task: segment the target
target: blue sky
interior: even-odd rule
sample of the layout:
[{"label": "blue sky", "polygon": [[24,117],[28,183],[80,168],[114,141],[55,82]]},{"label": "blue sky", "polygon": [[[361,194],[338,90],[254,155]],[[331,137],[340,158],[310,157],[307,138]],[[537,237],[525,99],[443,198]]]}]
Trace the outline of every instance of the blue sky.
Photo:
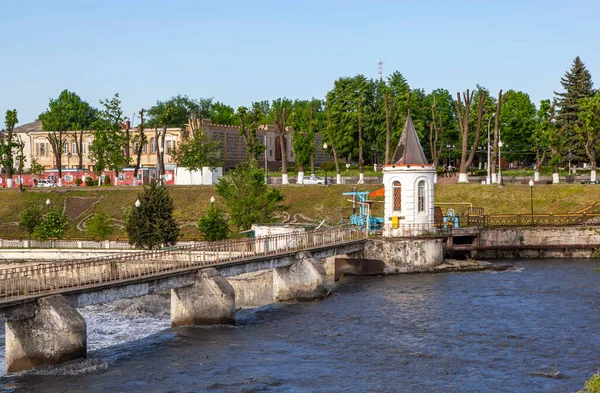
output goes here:
[{"label": "blue sky", "polygon": [[482,84],[496,96],[500,88],[526,91],[536,103],[560,89],[559,81],[577,54],[581,57],[599,88],[600,69],[599,28],[596,20],[600,10],[598,1],[366,1],[260,1],[138,0],[68,1],[0,0],[0,111],[18,109],[20,124],[33,121],[64,88],[71,90],[93,105],[119,91],[127,117],[177,93],[195,98],[211,96],[236,108],[254,101],[281,97],[300,98],[323,97],[338,77],[360,74],[377,77],[377,59],[384,59],[384,75],[399,70],[412,86],[426,89],[447,88],[452,94]]}]

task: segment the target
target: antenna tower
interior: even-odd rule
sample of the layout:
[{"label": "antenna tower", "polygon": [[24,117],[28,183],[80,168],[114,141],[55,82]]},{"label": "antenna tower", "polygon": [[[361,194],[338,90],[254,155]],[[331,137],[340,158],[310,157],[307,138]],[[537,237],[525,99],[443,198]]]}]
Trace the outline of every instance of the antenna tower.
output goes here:
[{"label": "antenna tower", "polygon": [[378,60],[377,61],[377,72],[379,75],[380,81],[384,80],[383,79],[382,74],[383,76],[383,64],[385,61],[380,59]]}]

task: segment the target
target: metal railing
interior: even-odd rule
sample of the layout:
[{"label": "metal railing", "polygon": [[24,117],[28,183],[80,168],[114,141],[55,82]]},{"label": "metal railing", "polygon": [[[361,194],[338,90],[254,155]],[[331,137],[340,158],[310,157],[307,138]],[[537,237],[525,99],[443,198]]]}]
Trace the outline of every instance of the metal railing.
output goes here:
[{"label": "metal railing", "polygon": [[142,252],[130,254],[87,259],[75,262],[63,262],[23,266],[4,269],[0,269],[0,304],[92,287],[107,286],[120,281],[133,280],[165,275],[204,267],[221,265],[254,258],[279,255],[365,239],[365,234],[356,227],[344,226],[313,231],[299,232],[244,239],[214,242],[168,250]]},{"label": "metal railing", "polygon": [[[128,241],[114,240],[100,240],[98,241],[90,239],[73,239],[51,240],[43,241],[31,239],[0,239],[0,248],[17,248],[62,249],[92,249],[115,250],[135,250],[134,246],[130,245]],[[177,243],[178,246],[190,246],[203,244],[203,241],[193,240],[182,240]]]},{"label": "metal railing", "polygon": [[514,227],[537,226],[542,226],[546,227],[559,226],[594,225],[600,225],[600,214],[596,213],[577,213],[575,214],[538,214],[530,215],[526,214],[482,215],[470,215],[460,216],[459,219],[461,226],[474,226],[487,228],[490,227]]}]

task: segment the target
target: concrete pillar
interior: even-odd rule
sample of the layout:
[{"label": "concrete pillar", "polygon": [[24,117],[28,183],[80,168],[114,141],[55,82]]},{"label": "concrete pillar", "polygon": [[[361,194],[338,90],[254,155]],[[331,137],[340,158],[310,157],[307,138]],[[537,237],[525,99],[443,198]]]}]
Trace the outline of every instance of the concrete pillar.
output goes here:
[{"label": "concrete pillar", "polygon": [[171,290],[171,326],[199,325],[228,324],[234,323],[235,301],[235,294],[233,288],[225,278],[221,277],[215,269],[206,269],[199,273],[197,282],[192,286],[174,289]]},{"label": "concrete pillar", "polygon": [[228,281],[232,286],[236,295],[236,306],[244,308],[254,308],[275,303],[273,285],[274,269],[267,269],[254,272],[240,274],[232,277],[228,277]]},{"label": "concrete pillar", "polygon": [[315,259],[311,258],[309,254],[299,253],[296,260],[291,266],[275,269],[273,288],[275,301],[304,300],[311,300],[321,298],[325,292],[325,288],[326,274],[325,270]]},{"label": "concrete pillar", "polygon": [[32,315],[22,319],[6,321],[6,368],[8,373],[16,372],[30,369],[44,365],[53,365],[80,358],[85,358],[87,349],[87,339],[86,322],[76,309],[70,305],[61,294],[37,299]]}]

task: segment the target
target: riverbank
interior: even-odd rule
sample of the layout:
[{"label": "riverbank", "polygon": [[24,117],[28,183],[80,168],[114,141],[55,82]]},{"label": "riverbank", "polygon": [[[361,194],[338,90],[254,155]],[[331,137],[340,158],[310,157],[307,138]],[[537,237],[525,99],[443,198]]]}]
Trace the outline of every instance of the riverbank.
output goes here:
[{"label": "riverbank", "polygon": [[[141,191],[140,187],[76,187],[60,189],[35,189],[20,193],[16,190],[0,189],[0,238],[26,238],[27,234],[18,228],[19,213],[28,205],[37,204],[44,206],[47,199],[51,200],[51,206],[62,206],[71,220],[66,237],[75,239],[84,237],[83,224],[93,213],[102,213],[110,219],[116,230],[112,239],[127,239],[124,229],[123,215],[133,204]],[[334,225],[349,217],[353,211],[351,204],[343,194],[354,189],[349,185],[337,185],[326,187],[315,185],[290,185],[277,187],[284,193],[287,209],[279,213],[279,220],[286,223],[307,222],[318,224],[325,219],[325,224]],[[435,203],[469,203],[476,207],[484,208],[486,214],[531,214],[531,190],[527,184],[509,184],[502,187],[471,184],[437,184],[435,190]],[[574,212],[600,200],[600,185],[559,184],[555,185],[536,185],[533,190],[533,208],[536,213],[567,213]],[[182,230],[182,240],[198,238],[199,234],[196,228],[197,219],[208,209],[211,197],[215,195],[213,186],[173,186],[168,188],[174,201],[175,210],[174,215]],[[378,197],[373,205],[373,215],[381,217],[383,206],[382,199]],[[382,186],[375,184],[357,186],[356,191],[373,191]]]}]

